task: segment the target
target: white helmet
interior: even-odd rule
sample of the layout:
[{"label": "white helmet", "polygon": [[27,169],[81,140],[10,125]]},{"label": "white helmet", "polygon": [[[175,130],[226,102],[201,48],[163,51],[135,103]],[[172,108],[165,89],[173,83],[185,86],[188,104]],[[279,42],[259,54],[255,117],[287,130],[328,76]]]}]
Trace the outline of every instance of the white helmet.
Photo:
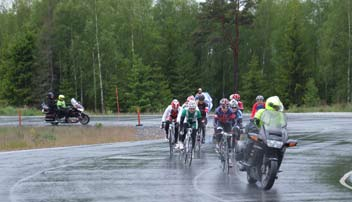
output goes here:
[{"label": "white helmet", "polygon": [[229,103],[230,107],[233,108],[235,107],[238,108],[238,102],[234,99],[232,99]]},{"label": "white helmet", "polygon": [[196,109],[197,105],[195,101],[194,100],[190,100],[188,103],[188,109]]}]

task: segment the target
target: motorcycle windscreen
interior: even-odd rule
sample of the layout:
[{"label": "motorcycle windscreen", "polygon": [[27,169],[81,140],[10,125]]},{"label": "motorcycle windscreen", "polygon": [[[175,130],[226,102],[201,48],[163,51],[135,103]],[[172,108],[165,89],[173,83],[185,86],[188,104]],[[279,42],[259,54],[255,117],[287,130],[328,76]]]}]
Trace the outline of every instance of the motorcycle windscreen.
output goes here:
[{"label": "motorcycle windscreen", "polygon": [[82,109],[83,110],[84,109],[82,105],[77,102],[73,97],[71,100],[71,102],[72,106],[76,108],[77,109]]},{"label": "motorcycle windscreen", "polygon": [[267,138],[268,139],[285,141],[287,138],[287,128],[286,130],[287,124],[287,119],[286,115],[282,112],[278,111],[265,110],[262,115],[261,119],[263,122],[263,127],[265,131]]}]

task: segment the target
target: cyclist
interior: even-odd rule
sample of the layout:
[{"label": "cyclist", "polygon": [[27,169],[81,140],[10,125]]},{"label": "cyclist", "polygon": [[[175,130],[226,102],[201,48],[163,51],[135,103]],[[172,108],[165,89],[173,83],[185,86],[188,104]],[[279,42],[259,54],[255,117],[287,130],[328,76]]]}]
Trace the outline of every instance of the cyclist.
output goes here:
[{"label": "cyclist", "polygon": [[214,118],[214,125],[216,140],[216,146],[218,150],[219,143],[222,137],[221,134],[219,127],[223,128],[224,131],[228,133],[230,133],[234,124],[235,124],[235,115],[232,110],[233,109],[229,108],[229,103],[228,99],[224,98],[223,97],[220,101],[220,105],[216,108]]},{"label": "cyclist", "polygon": [[[233,111],[229,106],[229,100],[226,98],[222,98],[220,101],[220,105],[216,108],[214,118],[214,126],[216,138],[216,151],[219,152],[219,144],[222,138],[221,129],[228,133],[232,133],[233,126],[235,125],[235,115]],[[232,165],[231,158],[229,164],[231,167]],[[231,146],[230,144],[229,147]]]},{"label": "cyclist", "polygon": [[243,104],[240,100],[240,95],[237,93],[233,94],[231,94],[229,98],[231,99],[229,100],[235,99],[238,103],[238,109],[241,110],[242,114],[244,110],[244,108]]},{"label": "cyclist", "polygon": [[175,121],[175,135],[174,133],[175,140],[174,138],[175,142],[173,143],[177,142],[178,138],[178,129],[177,116],[179,112],[181,109],[179,101],[177,99],[173,99],[171,103],[165,110],[162,117],[162,123],[161,128],[165,128],[165,132],[166,136],[165,138],[167,141],[169,137],[168,134],[169,130],[169,126],[172,121]]},{"label": "cyclist", "polygon": [[65,117],[65,122],[68,122],[68,108],[66,106],[64,98],[65,100],[65,96],[61,94],[58,96],[58,100],[56,105],[57,105],[59,116],[64,115]]},{"label": "cyclist", "polygon": [[261,109],[264,109],[265,107],[264,97],[262,95],[258,95],[256,98],[256,104],[255,102],[252,108],[252,112],[250,118],[251,119],[253,119],[255,115],[256,112]]},{"label": "cyclist", "polygon": [[[201,113],[202,119],[202,124],[201,126],[205,128],[207,124],[207,114],[209,110],[208,109],[208,105],[205,101],[205,96],[202,94],[198,96],[197,105],[197,106]],[[205,130],[202,130],[202,144],[206,143],[205,142]]]},{"label": "cyclist", "polygon": [[235,123],[236,125],[240,127],[238,128],[242,128],[242,124],[243,118],[242,113],[239,109],[238,111],[238,102],[234,99],[230,101],[229,104],[232,109],[234,114],[235,114],[235,120],[236,118]]},{"label": "cyclist", "polygon": [[192,132],[191,136],[192,140],[192,148],[194,148],[195,142],[196,133],[198,129],[198,127],[201,123],[201,113],[197,107],[197,105],[195,101],[191,99],[188,103],[186,108],[183,108],[181,113],[180,120],[178,119],[179,124],[180,122],[180,130],[184,130],[184,134],[180,136],[180,141],[178,146],[180,150],[184,148],[184,142],[187,128],[192,127]]}]

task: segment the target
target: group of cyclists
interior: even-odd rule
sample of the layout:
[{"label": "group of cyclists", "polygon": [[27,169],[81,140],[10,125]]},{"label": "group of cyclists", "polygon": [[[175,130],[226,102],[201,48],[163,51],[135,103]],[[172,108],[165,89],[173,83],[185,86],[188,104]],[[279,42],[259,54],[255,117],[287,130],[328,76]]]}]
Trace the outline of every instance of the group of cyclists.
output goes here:
[{"label": "group of cyclists", "polygon": [[[184,147],[184,141],[185,135],[178,135],[181,134],[185,134],[186,128],[192,127],[192,147],[194,147],[197,130],[202,126],[207,126],[207,118],[209,111],[209,101],[205,99],[205,95],[200,87],[195,96],[190,95],[182,105],[175,98],[165,110],[162,117],[162,124],[161,128],[165,128],[165,139],[168,139],[168,132],[170,123],[174,120],[176,127],[174,140],[175,148],[182,150]],[[214,117],[214,134],[213,139],[215,140],[216,150],[219,150],[218,146],[222,136],[220,130],[234,135],[234,140],[239,138],[241,129],[243,129],[242,117],[244,107],[239,94],[230,94],[229,99],[223,98],[220,100],[219,105],[215,110]],[[253,105],[250,117],[250,122],[248,125],[253,128],[258,128],[260,123],[260,117],[256,115],[258,111],[268,108],[269,111],[276,107],[266,106],[266,105],[263,95],[257,95],[256,101]],[[277,96],[269,97],[270,105],[274,104],[275,106],[280,105],[283,109],[283,106],[280,100]],[[202,145],[205,141],[205,131],[203,130]]]}]

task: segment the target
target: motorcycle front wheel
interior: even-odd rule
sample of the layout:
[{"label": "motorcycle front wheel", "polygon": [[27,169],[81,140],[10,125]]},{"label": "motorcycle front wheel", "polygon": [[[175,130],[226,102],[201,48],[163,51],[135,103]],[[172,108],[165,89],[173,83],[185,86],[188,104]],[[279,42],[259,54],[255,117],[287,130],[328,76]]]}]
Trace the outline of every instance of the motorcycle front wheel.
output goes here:
[{"label": "motorcycle front wheel", "polygon": [[82,113],[79,121],[80,121],[81,124],[84,125],[88,124],[90,120],[89,116],[83,113]]},{"label": "motorcycle front wheel", "polygon": [[278,162],[273,160],[270,161],[269,160],[266,164],[262,165],[264,166],[263,170],[262,177],[261,181],[263,189],[266,190],[270,190],[273,185],[277,175],[278,166]]}]

